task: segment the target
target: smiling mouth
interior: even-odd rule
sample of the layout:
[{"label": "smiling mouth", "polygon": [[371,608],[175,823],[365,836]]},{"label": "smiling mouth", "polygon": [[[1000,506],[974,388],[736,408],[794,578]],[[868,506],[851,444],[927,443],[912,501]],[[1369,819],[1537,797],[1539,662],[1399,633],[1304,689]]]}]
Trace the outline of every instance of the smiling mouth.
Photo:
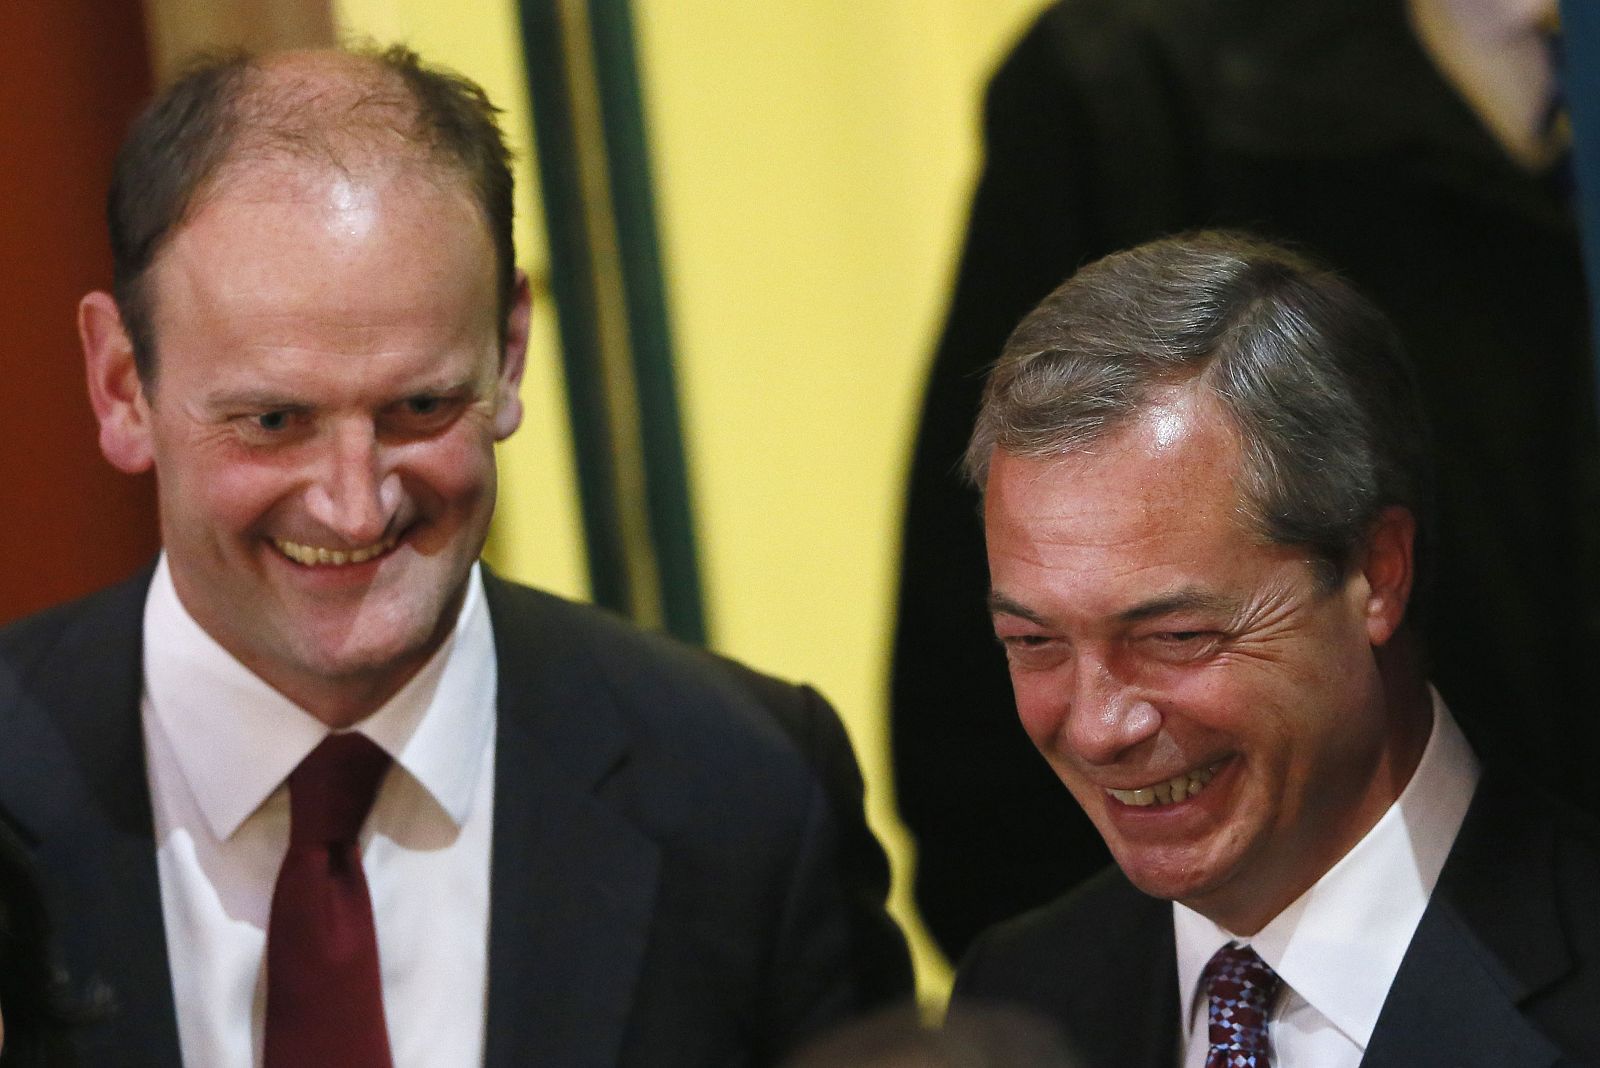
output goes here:
[{"label": "smiling mouth", "polygon": [[379,542],[355,549],[335,549],[306,545],[279,538],[273,538],[272,543],[284,556],[299,564],[316,567],[337,567],[365,563],[391,550],[399,540],[398,535],[390,535]]},{"label": "smiling mouth", "polygon": [[1223,763],[1219,762],[1209,766],[1193,770],[1167,780],[1145,787],[1129,790],[1107,788],[1107,792],[1115,799],[1123,804],[1138,807],[1159,806],[1180,802],[1199,793],[1212,779]]}]

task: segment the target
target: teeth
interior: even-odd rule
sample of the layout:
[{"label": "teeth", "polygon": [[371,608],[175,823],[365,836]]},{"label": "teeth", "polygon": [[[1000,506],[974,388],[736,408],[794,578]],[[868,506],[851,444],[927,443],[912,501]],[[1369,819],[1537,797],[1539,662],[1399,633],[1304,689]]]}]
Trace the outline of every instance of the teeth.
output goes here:
[{"label": "teeth", "polygon": [[1130,790],[1108,789],[1108,793],[1121,803],[1138,807],[1169,804],[1183,801],[1198,794],[1213,777],[1220,765],[1214,765],[1195,770],[1151,786]]},{"label": "teeth", "polygon": [[283,539],[273,539],[274,546],[290,559],[307,566],[339,566],[363,563],[393,548],[397,541],[397,536],[390,536],[376,544],[353,550],[333,550],[323,547],[308,546]]}]

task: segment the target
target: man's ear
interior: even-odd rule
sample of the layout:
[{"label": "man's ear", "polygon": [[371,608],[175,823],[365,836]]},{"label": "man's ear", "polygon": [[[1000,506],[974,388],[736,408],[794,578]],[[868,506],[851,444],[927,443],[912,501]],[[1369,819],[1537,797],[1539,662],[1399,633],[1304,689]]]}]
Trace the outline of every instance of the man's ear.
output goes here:
[{"label": "man's ear", "polygon": [[1400,627],[1410,599],[1414,578],[1415,518],[1409,509],[1397,505],[1385,508],[1375,521],[1367,540],[1361,567],[1367,586],[1365,610],[1369,640],[1374,647],[1384,646]]},{"label": "man's ear", "polygon": [[523,408],[520,396],[520,386],[524,373],[530,326],[531,306],[530,285],[525,271],[517,270],[512,299],[505,326],[505,342],[502,354],[494,415],[494,428],[496,440],[503,440],[517,429],[523,417]]},{"label": "man's ear", "polygon": [[113,296],[98,290],[83,297],[78,310],[79,335],[85,357],[89,397],[100,427],[99,441],[102,453],[118,469],[130,475],[150,469],[154,460],[149,406],[134,362],[132,345]]}]

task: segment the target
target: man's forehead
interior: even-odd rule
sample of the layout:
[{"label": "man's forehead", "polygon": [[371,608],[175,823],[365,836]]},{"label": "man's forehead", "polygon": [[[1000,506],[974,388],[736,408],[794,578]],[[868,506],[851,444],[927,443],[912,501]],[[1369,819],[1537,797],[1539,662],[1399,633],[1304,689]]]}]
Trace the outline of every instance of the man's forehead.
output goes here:
[{"label": "man's forehead", "polygon": [[326,345],[337,332],[339,346],[357,350],[398,323],[434,330],[464,307],[475,307],[486,323],[496,320],[491,239],[476,204],[465,190],[442,188],[426,175],[357,172],[298,164],[286,170],[275,164],[229,176],[195,207],[157,256],[150,273],[153,318],[158,338],[189,328],[246,332],[254,342],[302,348],[309,336]]},{"label": "man's forehead", "polygon": [[313,209],[341,214],[370,214],[380,203],[423,202],[455,197],[475,205],[475,201],[463,178],[429,162],[401,157],[338,162],[285,155],[239,155],[225,161],[195,201],[185,219],[185,226],[201,213],[221,205],[232,207],[264,204],[293,205],[300,210]]},{"label": "man's forehead", "polygon": [[[1213,401],[1201,400],[1152,405],[1113,433],[1066,455],[1031,457],[997,449],[991,465],[985,515],[992,570],[1003,593],[1019,594],[999,580],[1003,575],[1076,574],[1098,582],[1123,573],[1140,575],[1140,597],[1173,593],[1198,559],[1245,552],[1263,543],[1241,491],[1243,460],[1238,435]],[[1163,574],[1161,583],[1178,583],[1171,589],[1144,588]]]},{"label": "man's forehead", "polygon": [[1208,390],[1186,386],[1163,389],[1130,415],[1068,450],[1014,450],[998,445],[991,459],[989,493],[1021,493],[1059,499],[1063,505],[1094,510],[1109,501],[1154,503],[1163,500],[1173,482],[1187,489],[1204,480],[1236,492],[1243,459],[1242,442],[1231,418]]},{"label": "man's forehead", "polygon": [[478,206],[464,186],[444,186],[429,173],[359,171],[278,161],[225,174],[191,208],[157,256],[150,270],[152,307],[159,330],[171,311],[169,304],[183,290],[194,294],[220,286],[257,290],[262,295],[320,291],[334,310],[342,296],[385,284],[395,288],[400,256],[409,265],[407,277],[425,278],[427,289],[446,291],[454,278],[483,276],[487,283],[492,273],[492,242]]}]

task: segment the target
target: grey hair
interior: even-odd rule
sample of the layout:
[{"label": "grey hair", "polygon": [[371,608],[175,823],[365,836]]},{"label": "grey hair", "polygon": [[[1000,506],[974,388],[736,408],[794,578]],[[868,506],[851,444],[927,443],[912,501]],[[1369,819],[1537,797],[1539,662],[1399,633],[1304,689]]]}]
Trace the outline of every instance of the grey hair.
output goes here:
[{"label": "grey hair", "polygon": [[1396,504],[1409,510],[1417,522],[1416,590],[1423,589],[1433,517],[1431,447],[1414,375],[1392,326],[1374,306],[1342,279],[1298,254],[1244,235],[1212,231],[1162,239],[1110,256],[1085,267],[1043,301],[1014,331],[990,374],[965,463],[969,478],[982,490],[994,449],[1031,460],[1067,456],[1111,435],[1145,410],[1160,387],[1194,384],[1210,392],[1232,421],[1243,452],[1241,503],[1245,517],[1268,541],[1307,548],[1325,588],[1342,581],[1381,511]]}]

